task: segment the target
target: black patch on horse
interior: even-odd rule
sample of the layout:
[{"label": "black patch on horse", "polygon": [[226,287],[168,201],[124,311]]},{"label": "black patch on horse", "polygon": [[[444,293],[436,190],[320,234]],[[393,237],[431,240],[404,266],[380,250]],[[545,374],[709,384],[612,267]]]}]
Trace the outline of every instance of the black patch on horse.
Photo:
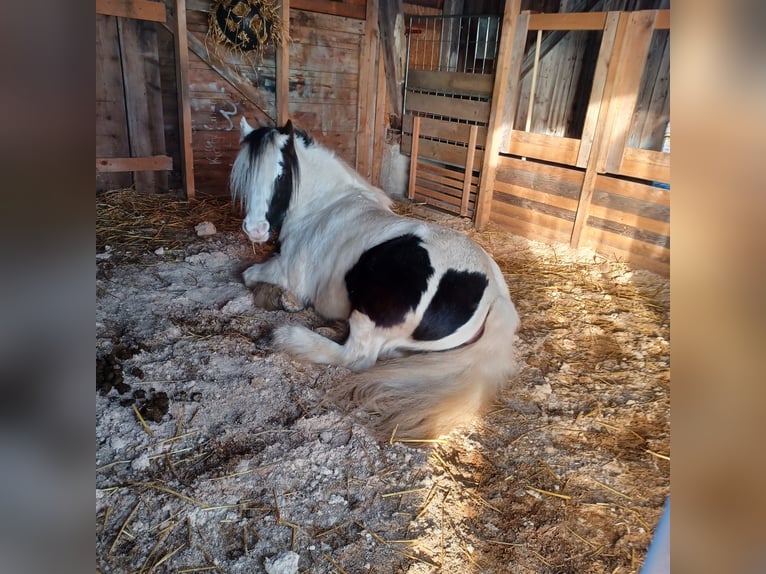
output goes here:
[{"label": "black patch on horse", "polygon": [[428,281],[434,272],[427,250],[421,244],[421,239],[413,234],[406,234],[386,241],[365,251],[354,266],[346,273],[345,280],[352,309],[367,314],[378,327],[391,327],[402,322],[408,312],[416,308],[428,286]]},{"label": "black patch on horse", "polygon": [[449,269],[442,277],[436,292],[425,312],[421,322],[414,331],[412,337],[416,340],[426,341],[439,340],[453,333],[470,319],[476,310],[488,284],[488,278],[482,273]]}]

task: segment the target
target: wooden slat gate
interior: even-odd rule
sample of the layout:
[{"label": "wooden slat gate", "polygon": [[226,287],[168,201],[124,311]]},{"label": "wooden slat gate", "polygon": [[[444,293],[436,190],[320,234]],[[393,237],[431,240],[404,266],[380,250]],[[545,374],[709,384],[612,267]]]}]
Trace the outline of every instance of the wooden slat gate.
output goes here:
[{"label": "wooden slat gate", "polygon": [[[669,272],[669,211],[670,153],[659,150],[669,118],[668,92],[669,10],[618,12],[542,14],[517,13],[520,2],[508,0],[494,76],[409,70],[402,150],[412,153],[410,197],[462,215],[471,215],[480,229],[491,220],[517,234],[534,239],[570,243],[573,247],[587,246],[662,273]],[[553,67],[555,58],[537,56],[543,31],[571,31],[562,61],[575,60],[575,71]],[[534,58],[531,74],[525,74],[524,63]],[[587,75],[586,86],[567,85]],[[537,110],[547,98],[549,107]],[[590,65],[590,75],[579,73]],[[447,110],[449,117],[435,116]],[[577,97],[581,100],[578,120]],[[568,117],[558,113],[566,108]],[[485,84],[489,78],[497,85]],[[545,98],[538,93],[547,89]]]},{"label": "wooden slat gate", "polygon": [[457,215],[474,217],[480,168],[482,162],[489,118],[497,47],[499,18],[495,16],[475,16],[449,17],[410,17],[408,25],[408,50],[402,135],[402,151],[412,157],[408,188],[408,198],[433,205]]}]

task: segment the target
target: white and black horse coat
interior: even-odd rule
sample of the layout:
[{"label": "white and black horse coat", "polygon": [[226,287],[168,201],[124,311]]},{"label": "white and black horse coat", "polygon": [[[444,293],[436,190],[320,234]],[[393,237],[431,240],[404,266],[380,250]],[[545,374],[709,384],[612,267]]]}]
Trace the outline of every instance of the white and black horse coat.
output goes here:
[{"label": "white and black horse coat", "polygon": [[264,282],[280,286],[327,318],[349,320],[349,337],[342,345],[301,326],[282,326],[274,331],[275,346],[301,360],[346,366],[355,372],[339,392],[380,415],[377,426],[383,434],[412,439],[434,438],[473,417],[516,370],[512,339],[520,321],[498,266],[482,248],[457,231],[395,215],[389,208],[391,201],[382,190],[373,187],[331,152],[291,126],[252,128],[242,119],[242,148],[232,168],[231,187],[234,198],[241,200],[247,213],[242,228],[254,242],[265,242],[273,231],[278,233],[278,255],[243,272],[248,287]]}]

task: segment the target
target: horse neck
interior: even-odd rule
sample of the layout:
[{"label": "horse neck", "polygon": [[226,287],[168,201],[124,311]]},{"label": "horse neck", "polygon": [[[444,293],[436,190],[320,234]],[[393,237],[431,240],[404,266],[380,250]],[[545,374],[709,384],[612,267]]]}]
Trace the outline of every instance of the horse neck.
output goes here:
[{"label": "horse neck", "polygon": [[297,147],[300,175],[300,182],[298,204],[306,206],[317,200],[325,203],[352,194],[365,196],[388,207],[387,196],[381,191],[373,187],[348,165],[331,151],[315,143],[311,148]]}]

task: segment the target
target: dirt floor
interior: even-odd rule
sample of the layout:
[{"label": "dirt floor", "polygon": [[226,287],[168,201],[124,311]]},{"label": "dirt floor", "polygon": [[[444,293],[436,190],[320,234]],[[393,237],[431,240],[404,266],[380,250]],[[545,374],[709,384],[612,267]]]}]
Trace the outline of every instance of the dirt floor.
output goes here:
[{"label": "dirt floor", "polygon": [[[311,311],[258,310],[239,273],[256,258],[227,202],[148,201],[125,189],[97,196],[96,421],[96,564],[98,572],[353,573],[637,573],[670,490],[669,281],[588,252],[528,241],[493,229],[476,234],[468,222],[409,205],[398,209],[462,229],[492,253],[503,270],[522,320],[516,347],[523,367],[482,420],[425,448],[374,440],[365,425],[366,413],[348,413],[324,400],[326,391],[348,374],[343,368],[301,364],[269,349],[268,333],[274,326],[294,321],[321,329],[329,326]],[[199,238],[193,227],[204,220],[216,224],[218,233]]]}]

